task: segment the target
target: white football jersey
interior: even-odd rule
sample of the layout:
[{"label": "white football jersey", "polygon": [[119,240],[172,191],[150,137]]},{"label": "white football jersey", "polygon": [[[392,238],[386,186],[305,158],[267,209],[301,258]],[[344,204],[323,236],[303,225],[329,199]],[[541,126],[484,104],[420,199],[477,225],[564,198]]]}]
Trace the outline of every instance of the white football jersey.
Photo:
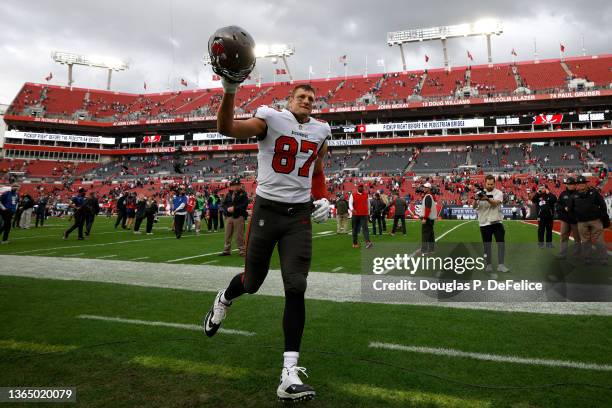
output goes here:
[{"label": "white football jersey", "polygon": [[256,111],[254,116],[266,121],[267,131],[263,138],[258,137],[258,170],[256,194],[266,199],[287,203],[303,203],[310,201],[311,193],[312,176],[318,153],[327,139],[332,136],[329,124],[311,117],[307,123],[300,124],[291,112],[285,109],[281,111],[265,106],[260,106]]}]

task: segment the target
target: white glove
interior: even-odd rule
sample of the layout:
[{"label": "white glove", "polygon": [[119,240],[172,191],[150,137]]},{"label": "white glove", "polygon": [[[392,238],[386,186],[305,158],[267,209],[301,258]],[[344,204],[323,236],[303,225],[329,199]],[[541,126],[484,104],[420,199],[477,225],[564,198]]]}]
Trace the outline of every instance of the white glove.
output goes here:
[{"label": "white glove", "polygon": [[233,83],[229,82],[224,78],[223,77],[221,81],[224,92],[224,93],[229,94],[235,94],[240,86],[240,83]]},{"label": "white glove", "polygon": [[329,215],[330,203],[326,198],[322,198],[313,202],[315,209],[312,214],[312,218],[314,222],[318,223],[322,223],[327,221]]}]

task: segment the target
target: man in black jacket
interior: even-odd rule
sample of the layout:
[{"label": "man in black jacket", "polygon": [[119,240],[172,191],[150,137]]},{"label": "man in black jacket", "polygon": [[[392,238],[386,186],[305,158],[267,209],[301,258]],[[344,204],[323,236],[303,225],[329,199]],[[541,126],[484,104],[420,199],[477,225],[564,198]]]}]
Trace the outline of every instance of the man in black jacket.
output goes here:
[{"label": "man in black jacket", "polygon": [[235,231],[236,237],[236,243],[241,257],[245,255],[244,230],[245,221],[248,215],[247,213],[248,199],[246,192],[242,189],[241,184],[239,179],[235,179],[230,184],[230,189],[223,202],[223,209],[225,214],[227,214],[226,221],[224,251],[219,255],[224,256],[231,255],[231,248],[232,236]]},{"label": "man in black jacket", "polygon": [[560,193],[556,206],[557,212],[557,217],[560,221],[560,251],[557,257],[564,260],[567,256],[569,239],[572,235],[574,242],[573,255],[580,255],[580,238],[576,219],[573,215],[569,213],[569,208],[572,195],[575,193],[576,187],[576,181],[574,177],[569,177],[564,180],[566,186],[566,190]]},{"label": "man in black jacket", "polygon": [[401,222],[401,226],[403,235],[406,235],[406,230],[405,215],[407,207],[406,200],[397,194],[394,199],[390,206],[395,206],[395,210],[393,224],[391,235],[394,235],[398,228],[400,220]]},{"label": "man in black jacket", "polygon": [[153,225],[155,221],[155,218],[158,212],[158,204],[154,199],[150,198],[147,201],[147,206],[145,211],[147,222],[146,227],[146,231],[147,235],[153,235],[152,231]]},{"label": "man in black jacket", "polygon": [[540,248],[544,248],[544,238],[546,242],[546,248],[552,248],[552,232],[555,206],[557,199],[546,187],[542,185],[539,188],[537,193],[533,196],[532,201],[536,209],[536,213],[538,222],[538,245]]},{"label": "man in black jacket", "polygon": [[40,227],[43,227],[46,216],[47,206],[48,201],[47,197],[42,194],[41,194],[36,204],[36,209],[35,213],[36,213],[35,227],[38,228],[40,222]]},{"label": "man in black jacket", "polygon": [[126,230],[126,195],[122,193],[117,201],[116,207],[117,209],[117,219],[115,223],[115,229],[121,223],[122,228]]},{"label": "man in black jacket", "polygon": [[592,246],[595,245],[596,249],[596,258],[600,261],[602,265],[607,265],[607,260],[608,256],[604,242],[604,238],[603,229],[609,227],[609,221],[606,204],[600,193],[594,188],[590,188],[585,177],[579,176],[577,180],[577,191],[572,195],[568,209],[570,214],[576,218],[579,232],[581,238],[582,254],[587,264],[591,263],[594,259],[593,255]]},{"label": "man in black jacket", "polygon": [[147,200],[145,196],[141,194],[138,198],[136,205],[136,209],[134,230],[134,234],[141,234],[140,227],[142,222],[147,216],[146,212],[147,208]]},{"label": "man in black jacket", "polygon": [[87,208],[86,217],[86,226],[85,235],[89,237],[94,222],[96,217],[100,213],[100,208],[99,201],[95,192],[91,191],[85,203]]},{"label": "man in black jacket", "polygon": [[376,193],[371,203],[371,213],[373,228],[373,235],[376,235],[377,227],[377,223],[379,228],[379,235],[383,235],[383,222],[387,220],[383,220],[383,213],[386,207],[386,206],[382,200],[380,194]]}]

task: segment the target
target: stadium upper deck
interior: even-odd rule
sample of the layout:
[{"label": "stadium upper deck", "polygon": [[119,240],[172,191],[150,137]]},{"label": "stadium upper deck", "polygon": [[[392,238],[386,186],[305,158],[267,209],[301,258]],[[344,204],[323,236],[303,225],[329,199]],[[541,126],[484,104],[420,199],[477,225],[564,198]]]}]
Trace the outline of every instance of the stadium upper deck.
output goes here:
[{"label": "stadium upper deck", "polygon": [[[382,111],[483,104],[612,95],[612,54],[597,56],[550,60],[461,67],[450,70],[440,69],[371,75],[366,78],[358,76],[344,78],[316,79],[310,81],[317,91],[317,99],[314,113],[324,115],[345,112]],[[179,123],[184,125],[214,121],[222,93],[221,88],[189,90],[151,94],[133,94],[81,88],[26,83],[10,105],[5,120],[10,124],[23,124],[29,122],[40,122],[48,124],[103,128]],[[283,106],[293,85],[307,81],[295,81],[295,84],[283,83],[257,85],[251,84],[242,86],[237,95],[237,116],[249,116],[255,108],[263,104]]]}]

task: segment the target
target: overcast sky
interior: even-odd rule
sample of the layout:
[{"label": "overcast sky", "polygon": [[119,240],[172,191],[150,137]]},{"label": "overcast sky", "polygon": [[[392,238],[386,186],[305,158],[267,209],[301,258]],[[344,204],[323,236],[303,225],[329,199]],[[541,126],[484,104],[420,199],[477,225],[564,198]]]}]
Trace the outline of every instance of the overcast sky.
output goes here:
[{"label": "overcast sky", "polygon": [[[53,50],[123,58],[129,62],[130,70],[113,74],[113,90],[127,92],[142,92],[145,80],[150,93],[182,88],[179,83],[181,76],[189,82],[188,88],[218,86],[219,82],[212,82],[212,71],[201,63],[209,37],[217,27],[235,24],[248,30],[258,43],[293,43],[297,53],[288,60],[295,79],[307,78],[310,65],[316,77],[326,77],[330,58],[332,75],[345,75],[339,56],[348,55],[348,74],[363,74],[368,56],[368,73],[383,72],[376,60],[384,59],[387,72],[402,70],[399,49],[386,46],[387,31],[473,22],[485,18],[498,18],[504,23],[504,33],[492,39],[494,62],[511,62],[511,48],[516,49],[519,59],[533,59],[535,37],[540,58],[559,58],[559,42],[566,46],[566,56],[582,55],[583,37],[587,55],[612,53],[612,4],[609,0],[593,1],[559,0],[464,1],[438,0],[415,1],[357,0],[210,1],[206,0],[117,0],[95,1],[73,0],[0,0],[0,103],[10,103],[24,82],[43,82],[50,71],[54,74],[50,84],[66,85],[68,69],[53,62],[50,55]],[[475,57],[473,64],[486,63],[486,44],[484,38],[472,37],[449,40],[450,65],[467,65],[466,49]],[[429,54],[429,68],[444,66],[440,42],[412,44],[406,47],[409,69],[425,68],[424,54]],[[106,73],[99,69],[74,67],[75,86],[103,89],[106,85]],[[265,82],[273,80],[273,66],[270,61],[258,61],[258,68]]]}]

